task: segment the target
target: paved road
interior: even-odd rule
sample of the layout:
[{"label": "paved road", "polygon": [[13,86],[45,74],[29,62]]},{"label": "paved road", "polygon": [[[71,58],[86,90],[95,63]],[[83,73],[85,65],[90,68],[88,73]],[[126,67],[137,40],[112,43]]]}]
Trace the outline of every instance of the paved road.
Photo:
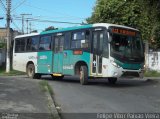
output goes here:
[{"label": "paved road", "polygon": [[48,103],[47,98],[43,91],[40,89],[39,80],[32,80],[28,78],[22,77],[0,77],[0,119],[23,119],[48,119],[52,118],[50,114],[50,111],[48,107]]},{"label": "paved road", "polygon": [[[60,105],[62,114],[63,113],[68,113],[66,114],[77,113],[143,113],[143,112],[147,113],[160,112],[160,86],[159,79],[153,80],[122,80],[118,81],[116,85],[113,86],[109,85],[107,81],[92,81],[89,85],[85,86],[80,85],[78,81],[77,81],[73,78],[68,77],[64,80],[58,81],[60,80],[48,80],[53,89],[55,94],[55,98],[56,102]],[[49,78],[43,78],[46,79],[51,79]]]}]

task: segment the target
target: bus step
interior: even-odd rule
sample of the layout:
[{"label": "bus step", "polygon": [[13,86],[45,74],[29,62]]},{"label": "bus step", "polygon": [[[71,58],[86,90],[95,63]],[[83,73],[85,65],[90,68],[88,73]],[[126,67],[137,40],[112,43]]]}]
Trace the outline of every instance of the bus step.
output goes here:
[{"label": "bus step", "polygon": [[62,74],[54,73],[54,74],[51,75],[55,76],[62,76]]}]

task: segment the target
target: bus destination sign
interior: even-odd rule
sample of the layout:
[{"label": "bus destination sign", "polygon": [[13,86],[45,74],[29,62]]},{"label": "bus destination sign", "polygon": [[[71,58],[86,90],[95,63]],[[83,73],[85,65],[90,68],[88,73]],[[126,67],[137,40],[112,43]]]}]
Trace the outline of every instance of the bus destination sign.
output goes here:
[{"label": "bus destination sign", "polygon": [[125,35],[136,36],[136,32],[135,31],[131,31],[126,29],[114,28],[112,29],[112,33],[124,34]]}]

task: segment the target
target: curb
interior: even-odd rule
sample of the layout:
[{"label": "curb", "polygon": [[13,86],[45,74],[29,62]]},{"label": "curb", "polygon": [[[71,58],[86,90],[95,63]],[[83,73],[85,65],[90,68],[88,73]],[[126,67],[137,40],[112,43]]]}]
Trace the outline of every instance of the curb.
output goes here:
[{"label": "curb", "polygon": [[54,102],[49,92],[49,90],[47,86],[45,86],[45,87],[47,91],[46,90],[45,94],[47,97],[49,104],[48,103],[49,109],[53,118],[54,119],[61,119],[59,114],[57,110]]}]

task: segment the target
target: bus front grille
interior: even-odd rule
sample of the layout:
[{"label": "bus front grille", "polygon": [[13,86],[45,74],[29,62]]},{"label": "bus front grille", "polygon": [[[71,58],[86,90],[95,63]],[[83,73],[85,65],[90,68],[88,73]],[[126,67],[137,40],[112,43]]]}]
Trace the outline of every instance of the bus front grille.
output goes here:
[{"label": "bus front grille", "polygon": [[127,71],[123,73],[122,76],[123,77],[140,77],[139,73],[137,72],[133,72]]}]

